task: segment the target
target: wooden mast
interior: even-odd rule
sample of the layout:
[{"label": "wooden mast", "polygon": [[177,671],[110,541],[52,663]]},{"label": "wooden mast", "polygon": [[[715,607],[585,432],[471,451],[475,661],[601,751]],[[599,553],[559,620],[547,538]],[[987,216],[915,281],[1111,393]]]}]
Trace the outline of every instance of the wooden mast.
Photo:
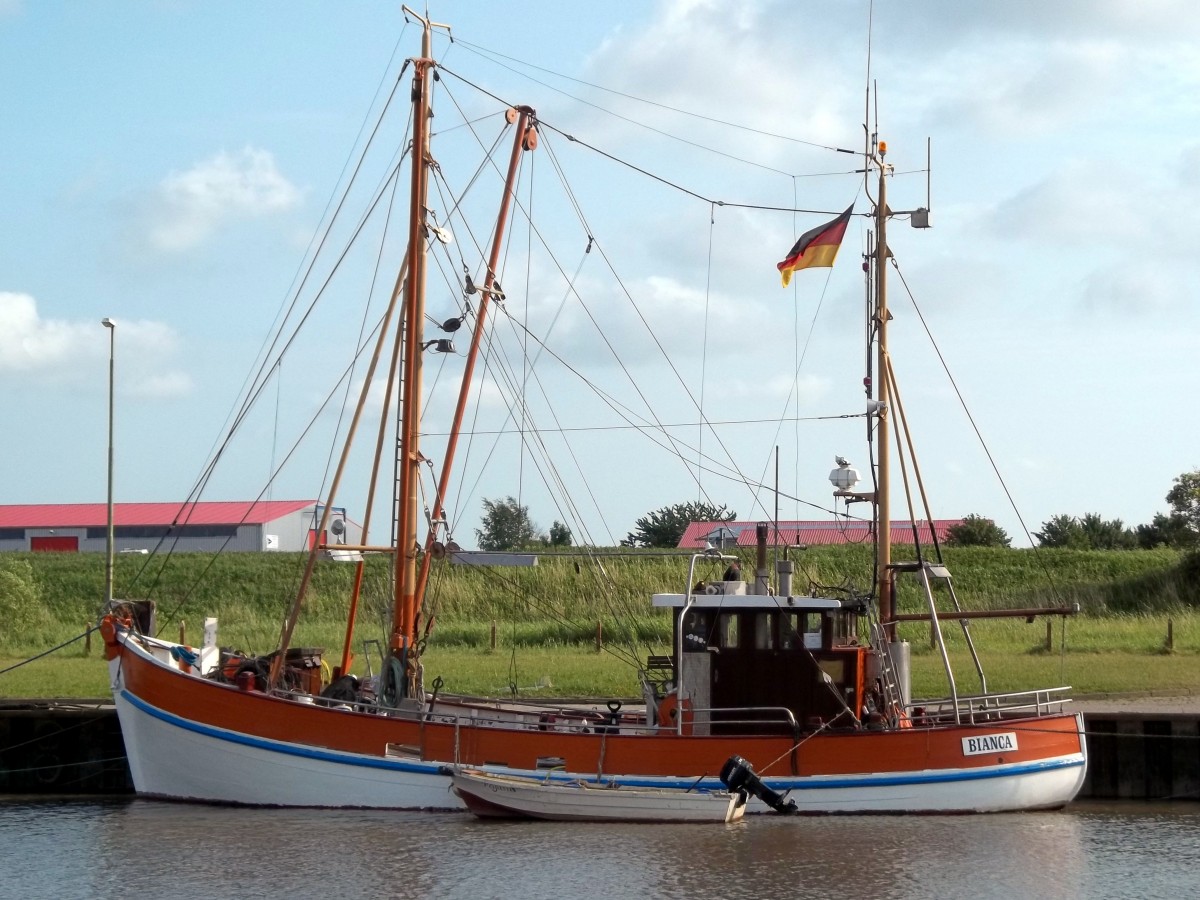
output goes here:
[{"label": "wooden mast", "polygon": [[[427,241],[427,196],[429,165],[430,83],[433,67],[431,33],[434,23],[405,7],[405,11],[421,22],[423,27],[422,54],[414,63],[412,90],[413,112],[412,169],[408,250],[409,269],[405,289],[401,367],[401,416],[396,496],[396,550],[394,558],[394,593],[393,626],[389,644],[392,653],[406,668],[415,638],[419,466],[422,460],[419,448],[420,412]],[[395,684],[397,697],[407,693],[407,685]]]},{"label": "wooden mast", "polygon": [[887,348],[888,318],[886,272],[888,249],[886,235],[888,212],[886,197],[886,142],[878,142],[874,158],[879,170],[878,191],[876,202],[876,233],[875,262],[877,365],[876,398],[878,402],[877,423],[877,481],[876,490],[877,582],[876,587],[880,620],[884,625],[889,642],[895,639],[895,626],[893,622],[893,596],[891,572],[890,491],[890,475],[889,392],[887,375],[890,365]]}]

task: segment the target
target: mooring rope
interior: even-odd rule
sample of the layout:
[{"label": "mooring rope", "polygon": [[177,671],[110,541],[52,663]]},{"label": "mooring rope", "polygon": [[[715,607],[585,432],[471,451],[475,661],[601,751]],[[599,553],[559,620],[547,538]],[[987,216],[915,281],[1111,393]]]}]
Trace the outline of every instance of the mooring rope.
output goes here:
[{"label": "mooring rope", "polygon": [[86,637],[99,629],[94,626],[89,628],[83,633],[41,653],[0,670],[0,676],[20,667],[44,657],[68,646]]}]

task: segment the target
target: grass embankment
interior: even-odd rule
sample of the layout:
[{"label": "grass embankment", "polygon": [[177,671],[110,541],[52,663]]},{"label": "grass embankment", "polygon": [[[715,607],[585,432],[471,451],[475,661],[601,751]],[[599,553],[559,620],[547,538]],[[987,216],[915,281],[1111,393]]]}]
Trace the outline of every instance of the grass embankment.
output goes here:
[{"label": "grass embankment", "polygon": [[[1079,694],[1142,691],[1200,692],[1200,561],[1170,551],[1108,552],[963,549],[946,553],[960,602],[968,609],[1080,605],[1081,615],[1066,620],[1065,654],[1061,620],[1053,620],[1052,650],[1046,650],[1046,620],[976,620],[971,626],[992,690],[1071,684]],[[603,558],[603,576],[581,557],[543,557],[535,569],[493,569],[447,566],[434,572],[431,611],[436,617],[425,659],[427,684],[440,674],[447,690],[504,694],[514,687],[522,693],[636,695],[636,659],[669,650],[670,619],[647,602],[650,593],[681,590],[687,571],[687,558],[655,556]],[[116,596],[155,598],[162,633],[175,636],[182,621],[189,639],[197,642],[205,615],[220,618],[220,644],[256,653],[273,649],[304,562],[290,554],[188,555],[175,557],[164,569],[161,560],[131,555],[116,558]],[[0,669],[75,637],[95,620],[103,590],[103,557],[71,554],[0,554]],[[0,696],[104,696],[108,690],[97,634],[89,657],[82,641],[0,676]],[[354,565],[323,563],[318,568],[293,645],[324,647],[333,663],[339,659]],[[805,551],[797,568],[796,588],[811,583],[831,589],[861,581],[870,557],[864,547],[824,547]],[[355,643],[362,672],[361,639],[383,637],[390,616],[386,560],[376,559],[366,569]],[[901,635],[912,643],[914,694],[937,695],[945,692],[941,656],[931,648],[927,624],[902,624]],[[958,625],[949,621],[944,629],[961,692],[979,687]],[[903,585],[899,607],[917,610],[922,600],[913,586]],[[595,652],[596,623],[602,626],[606,652]],[[1173,626],[1173,651],[1165,648],[1168,618]],[[716,567],[697,578],[719,578]],[[490,648],[493,621],[498,646]]]}]

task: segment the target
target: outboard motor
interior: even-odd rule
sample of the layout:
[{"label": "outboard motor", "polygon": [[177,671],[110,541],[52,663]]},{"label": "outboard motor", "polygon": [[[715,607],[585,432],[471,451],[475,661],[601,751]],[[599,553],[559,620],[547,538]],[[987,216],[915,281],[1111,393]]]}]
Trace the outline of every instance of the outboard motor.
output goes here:
[{"label": "outboard motor", "polygon": [[787,815],[798,812],[798,808],[794,800],[785,799],[784,796],[766,786],[745,759],[737,755],[733,755],[727,760],[720,772],[720,779],[731,792],[742,791],[753,795],[779,813]]}]

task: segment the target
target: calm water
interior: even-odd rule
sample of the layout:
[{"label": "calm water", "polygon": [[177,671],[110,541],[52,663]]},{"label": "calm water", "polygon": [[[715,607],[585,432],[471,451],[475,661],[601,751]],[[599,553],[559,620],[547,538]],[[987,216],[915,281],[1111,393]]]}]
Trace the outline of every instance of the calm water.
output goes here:
[{"label": "calm water", "polygon": [[50,803],[0,800],[0,896],[7,898],[169,897],[174,898],[352,898],[369,897],[520,898],[768,898],[821,897],[1174,898],[1200,895],[1200,806],[1080,805],[1061,813],[935,818],[786,818],[757,816],[735,825],[616,826],[481,822],[463,814],[243,810],[139,801]]}]

